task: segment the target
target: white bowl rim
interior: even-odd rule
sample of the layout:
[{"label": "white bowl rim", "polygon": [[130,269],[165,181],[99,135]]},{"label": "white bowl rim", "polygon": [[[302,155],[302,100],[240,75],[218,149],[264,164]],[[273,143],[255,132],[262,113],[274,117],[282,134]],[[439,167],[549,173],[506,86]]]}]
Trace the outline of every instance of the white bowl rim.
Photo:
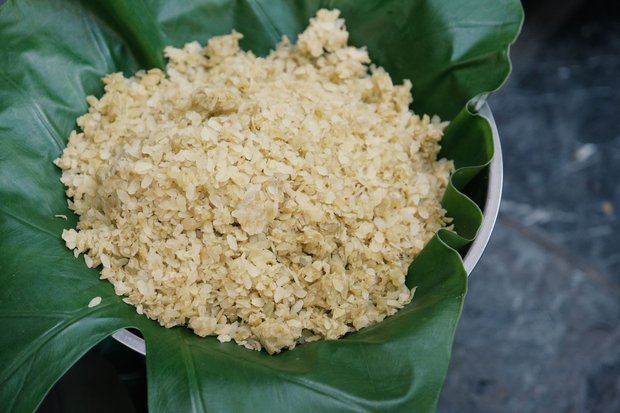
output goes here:
[{"label": "white bowl rim", "polygon": [[481,257],[489,240],[496,222],[500,206],[503,183],[503,162],[501,146],[499,135],[496,124],[488,103],[484,102],[477,111],[486,118],[487,118],[491,127],[494,150],[493,158],[489,164],[487,194],[483,211],[484,215],[483,221],[475,239],[472,243],[463,260],[465,270],[469,276]]}]

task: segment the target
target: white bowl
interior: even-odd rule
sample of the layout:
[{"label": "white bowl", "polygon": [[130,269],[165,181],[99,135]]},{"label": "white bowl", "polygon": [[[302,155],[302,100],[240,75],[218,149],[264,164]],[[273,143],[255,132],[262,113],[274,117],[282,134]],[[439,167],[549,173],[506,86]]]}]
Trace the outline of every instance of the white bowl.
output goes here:
[{"label": "white bowl", "polygon": [[[492,133],[494,148],[494,156],[489,166],[488,175],[488,179],[487,194],[483,210],[484,214],[483,221],[476,237],[470,246],[463,260],[464,267],[468,275],[472,272],[475,266],[478,262],[484,251],[488,242],[495,224],[499,209],[503,182],[503,166],[501,148],[499,137],[496,125],[490,108],[486,102],[482,100],[482,104],[477,109],[479,113],[488,119],[492,129]],[[145,340],[126,329],[122,329],[112,335],[116,340],[139,353],[145,355],[146,353]]]}]

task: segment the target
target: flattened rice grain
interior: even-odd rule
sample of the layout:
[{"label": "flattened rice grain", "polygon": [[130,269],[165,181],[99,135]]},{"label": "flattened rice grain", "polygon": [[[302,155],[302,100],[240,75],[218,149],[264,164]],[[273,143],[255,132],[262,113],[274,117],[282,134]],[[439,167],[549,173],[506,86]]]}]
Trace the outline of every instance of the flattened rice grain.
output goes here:
[{"label": "flattened rice grain", "polygon": [[404,283],[408,265],[438,229],[450,224],[440,203],[453,163],[436,159],[445,123],[434,117],[414,115],[409,109],[411,82],[395,85],[384,70],[371,64],[366,50],[347,46],[348,34],[337,10],[320,10],[294,46],[285,37],[269,56],[261,58],[239,49],[240,32],[212,38],[204,49],[196,42],[164,49],[169,62],[165,73],[155,68],[126,79],[120,72],[104,77],[105,93],[100,99],[88,96],[89,112],[78,119],[80,130],[71,133],[67,147],[58,161],[70,206],[80,217],[77,230],[64,230],[62,237],[75,254],[84,253],[88,267],[101,266],[101,278],[109,280],[126,302],[166,327],[186,325],[200,336],[215,335],[223,342],[232,340],[246,347],[275,353],[303,342],[335,338],[383,320],[409,302],[413,294]]},{"label": "flattened rice grain", "polygon": [[100,296],[97,296],[90,300],[90,301],[88,304],[88,308],[96,307],[97,306],[101,303],[102,299]]}]

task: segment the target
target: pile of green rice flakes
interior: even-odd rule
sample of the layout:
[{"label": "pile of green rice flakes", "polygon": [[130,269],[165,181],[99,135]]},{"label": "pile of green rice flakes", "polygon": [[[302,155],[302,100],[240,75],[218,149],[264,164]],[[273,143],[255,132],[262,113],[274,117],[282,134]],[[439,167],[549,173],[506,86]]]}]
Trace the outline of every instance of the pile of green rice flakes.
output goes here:
[{"label": "pile of green rice flakes", "polygon": [[57,160],[72,208],[80,217],[77,230],[64,230],[62,237],[76,256],[82,252],[89,268],[101,265],[101,278],[109,280],[128,304],[167,327],[186,325],[200,336],[215,335],[222,342],[233,340],[244,347],[276,353],[304,342],[335,338],[383,320],[409,302],[414,292],[404,284],[407,266],[436,232],[450,222],[440,204],[453,163],[436,159],[445,122],[411,113],[410,81],[395,86],[384,70],[371,65],[366,50],[347,46],[348,34],[337,10],[320,10],[294,46],[286,38],[264,59],[239,50],[239,32],[212,38],[205,49],[193,42],[180,49],[169,47],[164,51],[169,60],[166,73],[155,69],[125,79],[119,72],[104,77],[105,93],[100,99],[88,96],[89,112],[77,120],[82,132],[72,132],[65,153]]}]

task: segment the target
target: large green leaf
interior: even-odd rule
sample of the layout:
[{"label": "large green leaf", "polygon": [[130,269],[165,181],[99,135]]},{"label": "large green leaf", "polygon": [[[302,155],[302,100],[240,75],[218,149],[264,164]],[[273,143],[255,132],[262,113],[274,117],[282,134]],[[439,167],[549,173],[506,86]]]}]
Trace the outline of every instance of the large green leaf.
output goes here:
[{"label": "large green leaf", "polygon": [[[106,0],[14,0],[0,7],[0,308],[0,405],[3,411],[32,412],[56,380],[91,347],[122,327],[136,327],[146,336],[149,407],[153,412],[184,411],[354,411],[433,412],[447,368],[453,337],[466,288],[466,275],[456,249],[473,239],[481,221],[480,209],[459,191],[489,162],[493,151],[488,121],[463,109],[472,97],[497,89],[509,73],[508,49],[521,27],[522,11],[518,0],[336,0],[332,1],[242,0]],[[130,74],[140,68],[164,67],[163,47],[197,40],[204,44],[211,36],[237,30],[246,34],[241,46],[263,55],[285,34],[294,39],[319,7],[340,7],[355,45],[367,45],[372,58],[398,79],[411,78],[414,86],[414,110],[438,114],[451,122],[442,149],[459,167],[443,200],[459,234],[441,231],[409,268],[408,284],[419,286],[413,303],[386,321],[338,340],[306,344],[273,357],[209,338],[201,339],[182,328],[165,329],[141,316],[114,294],[112,287],[65,248],[60,236],[62,229],[74,227],[77,218],[68,210],[59,171],[51,162],[60,154],[77,117],[87,109],[85,96],[102,92],[101,76],[118,70]],[[104,297],[101,305],[89,309],[87,305],[94,296]],[[54,216],[60,214],[69,217],[68,222]]]}]

